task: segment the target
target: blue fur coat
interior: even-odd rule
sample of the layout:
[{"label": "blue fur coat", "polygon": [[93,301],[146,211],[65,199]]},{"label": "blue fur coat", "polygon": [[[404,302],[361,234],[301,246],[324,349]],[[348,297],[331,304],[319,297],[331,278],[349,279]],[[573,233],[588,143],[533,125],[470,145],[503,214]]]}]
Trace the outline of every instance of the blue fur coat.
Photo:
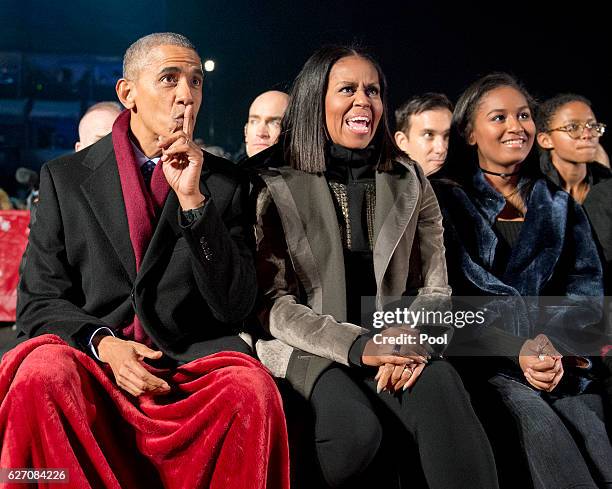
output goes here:
[{"label": "blue fur coat", "polygon": [[[442,212],[449,280],[454,296],[486,296],[494,298],[499,315],[494,327],[515,340],[511,356],[517,355],[524,340],[545,333],[561,353],[585,354],[583,333],[596,327],[601,317],[601,300],[603,295],[602,266],[586,215],[583,210],[569,195],[541,176],[523,177],[519,183],[527,206],[527,212],[518,239],[502,272],[494,264],[498,247],[498,236],[494,228],[496,218],[505,205],[505,198],[487,183],[481,171],[477,169],[460,183],[448,180],[433,181]],[[555,299],[543,307],[540,296],[556,296],[564,299]]]}]

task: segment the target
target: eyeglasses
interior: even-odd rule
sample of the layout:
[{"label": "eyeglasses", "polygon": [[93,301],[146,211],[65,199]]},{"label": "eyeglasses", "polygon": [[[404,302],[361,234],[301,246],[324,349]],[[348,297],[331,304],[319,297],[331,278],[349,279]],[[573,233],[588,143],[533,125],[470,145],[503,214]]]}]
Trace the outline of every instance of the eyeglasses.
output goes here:
[{"label": "eyeglasses", "polygon": [[564,126],[552,129],[547,130],[548,133],[555,131],[560,131],[565,132],[573,139],[580,139],[582,136],[585,128],[589,130],[590,135],[594,137],[601,137],[605,133],[606,125],[602,123],[594,123],[588,122],[586,123],[570,123]]}]

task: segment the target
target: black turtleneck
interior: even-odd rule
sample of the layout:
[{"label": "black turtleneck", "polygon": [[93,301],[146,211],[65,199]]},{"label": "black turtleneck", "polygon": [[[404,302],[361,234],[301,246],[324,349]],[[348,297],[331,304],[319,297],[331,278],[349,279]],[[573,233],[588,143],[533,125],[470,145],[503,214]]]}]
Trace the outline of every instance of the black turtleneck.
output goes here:
[{"label": "black turtleneck", "polygon": [[374,146],[370,146],[364,149],[351,149],[335,144],[329,144],[326,148],[326,176],[329,180],[333,180],[345,183],[352,181],[367,180],[374,181],[375,167],[376,163],[374,158],[375,152]]},{"label": "black turtleneck", "polygon": [[376,153],[374,148],[370,147],[360,150],[353,150],[333,144],[328,146],[326,154],[326,169],[325,173],[335,206],[343,243],[346,285],[347,311],[347,321],[356,324],[362,324],[361,313],[361,297],[366,296],[373,296],[377,293],[373,265],[373,241],[375,194],[375,162],[373,157]]}]

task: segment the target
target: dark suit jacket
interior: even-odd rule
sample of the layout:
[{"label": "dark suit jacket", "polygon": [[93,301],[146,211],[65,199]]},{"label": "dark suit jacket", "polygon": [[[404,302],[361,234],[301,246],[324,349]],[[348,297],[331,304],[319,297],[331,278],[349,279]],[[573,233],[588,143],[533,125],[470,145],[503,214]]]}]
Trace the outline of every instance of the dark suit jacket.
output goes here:
[{"label": "dark suit jacket", "polygon": [[170,191],[138,273],[129,233],[124,201],[112,141],[110,135],[83,151],[56,159],[43,167],[37,218],[31,230],[24,271],[18,289],[17,325],[21,336],[31,337],[47,333],[57,334],[77,348],[86,349],[85,341],[95,329],[104,325],[115,331],[130,323],[135,310],[145,330],[159,348],[170,357],[185,362],[220,350],[235,350],[250,353],[250,348],[237,334],[243,321],[253,306],[256,294],[256,279],[243,216],[244,183],[233,164],[210,154],[205,154],[201,183],[202,192],[208,196],[203,216],[190,226],[181,226],[179,205],[175,192]]}]

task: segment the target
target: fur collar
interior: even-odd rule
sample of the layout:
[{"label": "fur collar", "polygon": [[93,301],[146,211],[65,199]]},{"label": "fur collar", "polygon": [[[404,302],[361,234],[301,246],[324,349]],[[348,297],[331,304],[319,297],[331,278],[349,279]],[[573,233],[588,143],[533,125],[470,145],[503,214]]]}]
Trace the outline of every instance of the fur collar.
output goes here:
[{"label": "fur collar", "polygon": [[498,239],[493,227],[496,217],[503,207],[505,199],[485,181],[482,173],[478,172],[472,180],[472,185],[461,186],[453,182],[436,182],[436,188],[443,215],[450,284],[456,296],[508,296],[523,297],[560,296],[575,300],[570,314],[569,306],[562,311],[551,309],[549,318],[544,320],[537,301],[525,300],[524,314],[519,311],[523,302],[507,301],[515,310],[509,309],[499,326],[512,334],[529,337],[541,332],[554,336],[562,331],[576,331],[598,322],[601,311],[596,307],[603,294],[602,268],[586,215],[580,206],[566,193],[544,178],[538,178],[530,183],[527,198],[527,211],[517,244],[513,250],[503,273],[496,273],[493,268]]}]

